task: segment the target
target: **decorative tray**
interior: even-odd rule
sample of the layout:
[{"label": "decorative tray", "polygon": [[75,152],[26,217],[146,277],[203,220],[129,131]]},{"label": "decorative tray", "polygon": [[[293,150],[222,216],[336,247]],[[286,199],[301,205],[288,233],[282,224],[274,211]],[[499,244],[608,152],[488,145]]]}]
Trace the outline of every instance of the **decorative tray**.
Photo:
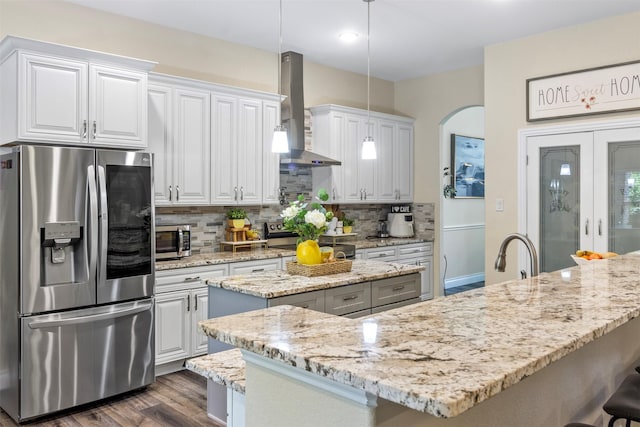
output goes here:
[{"label": "decorative tray", "polygon": [[286,264],[287,273],[294,275],[298,275],[310,277],[343,273],[351,271],[352,265],[352,260],[339,260],[320,264],[310,265],[300,264],[294,261],[288,261]]}]

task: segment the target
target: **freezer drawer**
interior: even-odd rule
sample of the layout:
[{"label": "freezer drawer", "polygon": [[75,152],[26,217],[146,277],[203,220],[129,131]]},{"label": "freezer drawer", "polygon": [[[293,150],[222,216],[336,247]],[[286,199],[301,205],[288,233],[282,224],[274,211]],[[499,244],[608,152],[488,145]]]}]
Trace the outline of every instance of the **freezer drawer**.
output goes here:
[{"label": "freezer drawer", "polygon": [[21,405],[19,418],[23,420],[111,396],[153,383],[155,377],[154,358],[154,315],[153,298],[137,301],[53,314],[25,317],[21,319],[22,340],[21,345]]}]

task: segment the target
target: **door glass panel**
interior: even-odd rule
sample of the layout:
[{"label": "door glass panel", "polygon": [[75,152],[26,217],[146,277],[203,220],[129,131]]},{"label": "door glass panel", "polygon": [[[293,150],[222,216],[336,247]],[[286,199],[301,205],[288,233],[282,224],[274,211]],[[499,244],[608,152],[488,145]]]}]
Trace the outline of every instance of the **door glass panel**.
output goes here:
[{"label": "door glass panel", "polygon": [[609,187],[608,191],[609,197],[609,212],[608,216],[609,236],[608,249],[621,254],[640,249],[640,142],[620,142],[618,143],[610,143],[608,149],[609,168],[608,175]]},{"label": "door glass panel", "polygon": [[563,147],[540,147],[540,209],[539,213],[540,223],[540,272],[547,272],[554,271],[574,265],[573,260],[567,255],[575,252],[579,245],[580,183],[579,175],[580,167],[580,146],[565,146]]},{"label": "door glass panel", "polygon": [[113,279],[150,274],[152,270],[151,211],[151,171],[149,167],[136,166],[106,165],[106,181],[107,197],[109,202],[108,217],[107,279]]}]

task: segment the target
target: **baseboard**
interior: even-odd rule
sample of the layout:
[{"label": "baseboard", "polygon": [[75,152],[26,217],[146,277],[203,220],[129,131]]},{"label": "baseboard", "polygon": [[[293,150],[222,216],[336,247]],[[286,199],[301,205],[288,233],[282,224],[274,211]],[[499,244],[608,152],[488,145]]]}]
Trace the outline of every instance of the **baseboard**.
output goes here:
[{"label": "baseboard", "polygon": [[156,365],[155,369],[156,371],[156,376],[160,376],[168,374],[179,371],[185,369],[184,364],[186,359],[181,359],[179,360],[162,364]]},{"label": "baseboard", "polygon": [[454,277],[456,278],[445,279],[445,289],[448,289],[460,286],[462,286],[483,281],[485,280],[485,273],[476,273],[476,274]]}]

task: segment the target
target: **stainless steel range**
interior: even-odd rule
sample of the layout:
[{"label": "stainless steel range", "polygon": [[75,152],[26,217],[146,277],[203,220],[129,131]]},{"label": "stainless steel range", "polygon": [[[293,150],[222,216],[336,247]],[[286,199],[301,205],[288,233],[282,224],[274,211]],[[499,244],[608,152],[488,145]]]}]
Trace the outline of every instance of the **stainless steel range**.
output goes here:
[{"label": "stainless steel range", "polygon": [[[298,236],[294,233],[284,230],[283,223],[281,222],[265,222],[263,226],[263,236],[267,241],[268,247],[273,248],[295,250]],[[328,238],[321,237],[320,242],[320,246],[332,246],[334,249],[334,253],[343,252],[347,259],[355,259],[356,245],[347,243],[341,241],[337,238],[327,236]]]}]

